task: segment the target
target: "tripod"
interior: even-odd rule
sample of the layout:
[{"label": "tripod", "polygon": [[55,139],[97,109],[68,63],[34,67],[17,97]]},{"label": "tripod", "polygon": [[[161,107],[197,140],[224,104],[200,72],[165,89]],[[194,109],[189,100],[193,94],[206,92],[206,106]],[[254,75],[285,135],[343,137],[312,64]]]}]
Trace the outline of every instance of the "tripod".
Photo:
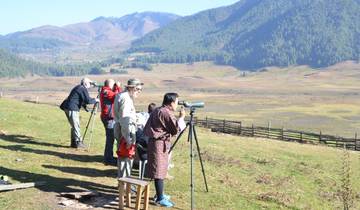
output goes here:
[{"label": "tripod", "polygon": [[[84,130],[83,141],[84,141],[86,135],[90,124],[91,122],[90,137],[88,146],[87,151],[90,151],[91,141],[92,143],[93,132],[95,121],[95,116],[99,107],[99,102],[96,102],[93,107],[92,112],[91,110],[91,114],[87,123],[85,131]],[[100,89],[99,87],[98,92],[97,98],[99,98],[100,94]]]},{"label": "tripod", "polygon": [[195,107],[190,107],[190,119],[188,123],[186,125],[185,129],[181,132],[172,146],[169,151],[169,153],[171,152],[182,135],[186,130],[188,127],[189,129],[188,138],[188,142],[190,142],[190,168],[191,182],[190,186],[191,190],[191,209],[195,208],[194,207],[194,187],[193,168],[193,156],[194,158],[193,149],[193,135],[196,143],[197,149],[197,150],[202,170],[203,177],[206,189],[206,192],[208,192],[207,180],[206,179],[205,172],[201,156],[200,149],[196,133],[195,126],[194,121],[193,123],[193,118],[195,111]]}]

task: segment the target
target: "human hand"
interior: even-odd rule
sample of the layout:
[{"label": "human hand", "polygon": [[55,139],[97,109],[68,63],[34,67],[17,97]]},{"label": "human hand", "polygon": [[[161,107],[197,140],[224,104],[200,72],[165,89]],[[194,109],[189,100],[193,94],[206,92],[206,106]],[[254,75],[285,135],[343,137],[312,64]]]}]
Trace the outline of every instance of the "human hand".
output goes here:
[{"label": "human hand", "polygon": [[179,118],[184,118],[186,113],[185,114],[185,110],[183,106],[181,106],[179,113]]}]

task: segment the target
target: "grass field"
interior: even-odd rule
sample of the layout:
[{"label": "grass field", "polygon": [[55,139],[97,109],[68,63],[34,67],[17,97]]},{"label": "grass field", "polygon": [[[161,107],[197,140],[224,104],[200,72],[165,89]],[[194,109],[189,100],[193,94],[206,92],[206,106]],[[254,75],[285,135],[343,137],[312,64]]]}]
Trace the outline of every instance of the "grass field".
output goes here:
[{"label": "grass field", "polygon": [[[198,159],[195,160],[195,209],[333,209],[342,209],[341,193],[343,189],[341,180],[344,176],[342,170],[342,157],[346,154],[342,150],[319,146],[315,146],[261,139],[248,138],[212,133],[207,130],[198,128],[198,136],[210,192],[205,192]],[[0,192],[0,209],[72,209],[72,207],[64,208],[59,206],[59,193],[83,190],[92,190],[102,193],[103,200],[91,208],[100,209],[113,209],[117,207],[116,196],[116,171],[114,167],[102,165],[102,156],[104,145],[104,130],[98,118],[94,132],[94,137],[90,151],[76,150],[69,148],[69,127],[62,111],[58,107],[22,102],[15,100],[1,98],[0,103],[0,173],[9,176],[12,183],[40,181],[46,181],[46,185],[33,188],[7,192]],[[175,166],[170,172],[176,178],[170,181],[166,181],[166,192],[171,195],[176,205],[176,209],[190,209],[189,164],[188,143],[182,138],[174,151],[173,158]],[[349,152],[351,169],[350,175],[354,210],[360,205],[360,154],[356,152]],[[83,128],[89,116],[86,112],[81,112]],[[89,208],[81,202],[77,208]],[[158,209],[153,204],[150,209]]]},{"label": "grass field", "polygon": [[[136,103],[138,109],[145,110],[147,105],[151,102],[161,103],[162,97],[165,92],[179,92],[181,100],[196,101],[204,101],[206,105],[204,109],[199,110],[197,116],[205,118],[205,116],[223,119],[241,120],[243,124],[251,126],[251,124],[266,126],[270,122],[273,127],[301,130],[350,137],[354,137],[355,133],[360,133],[360,85],[360,64],[346,62],[323,69],[314,69],[304,66],[300,66],[285,68],[268,68],[258,72],[243,72],[228,66],[217,66],[207,62],[190,65],[182,64],[161,64],[152,66],[154,70],[145,72],[139,69],[129,69],[127,75],[110,75],[90,76],[90,78],[100,83],[110,77],[125,83],[129,77],[137,77],[145,82],[144,90]],[[22,100],[38,100],[45,103],[58,104],[67,96],[72,87],[79,83],[81,77],[29,77],[21,79],[0,79],[0,90],[5,98],[14,98]],[[96,96],[96,88],[92,88],[91,96]]]}]

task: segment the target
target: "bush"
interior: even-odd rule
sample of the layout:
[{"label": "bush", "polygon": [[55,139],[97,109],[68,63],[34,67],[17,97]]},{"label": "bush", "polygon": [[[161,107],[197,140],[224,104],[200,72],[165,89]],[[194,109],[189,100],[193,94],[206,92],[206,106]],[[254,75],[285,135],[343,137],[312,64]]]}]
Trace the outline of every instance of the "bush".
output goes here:
[{"label": "bush", "polygon": [[96,75],[105,74],[106,72],[102,69],[98,67],[95,67],[91,68],[91,69],[89,73],[90,74]]},{"label": "bush", "polygon": [[114,68],[110,69],[110,73],[113,74],[128,74],[128,71],[123,69],[112,69]]}]

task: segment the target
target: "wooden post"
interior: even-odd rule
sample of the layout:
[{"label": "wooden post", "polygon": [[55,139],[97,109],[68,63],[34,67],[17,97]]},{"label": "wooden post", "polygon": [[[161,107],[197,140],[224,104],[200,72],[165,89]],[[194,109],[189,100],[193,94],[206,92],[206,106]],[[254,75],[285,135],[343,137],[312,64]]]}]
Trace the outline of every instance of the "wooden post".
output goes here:
[{"label": "wooden post", "polygon": [[300,132],[300,140],[302,143],[303,139],[303,134],[301,130]]},{"label": "wooden post", "polygon": [[355,139],[354,137],[355,145],[355,149],[357,152],[358,148],[357,135],[357,134],[356,132],[355,135]]},{"label": "wooden post", "polygon": [[284,140],[284,128],[282,126],[281,133],[281,140]]},{"label": "wooden post", "polygon": [[224,118],[223,123],[223,133],[225,133],[225,124],[226,122]]},{"label": "wooden post", "polygon": [[39,98],[40,97],[36,96],[35,103],[38,104],[39,102]]},{"label": "wooden post", "polygon": [[208,128],[208,118],[207,115],[205,121],[206,119],[206,128]]},{"label": "wooden post", "polygon": [[240,120],[240,136],[242,133],[242,122]]},{"label": "wooden post", "polygon": [[319,138],[319,143],[322,143],[322,133],[320,129]]},{"label": "wooden post", "polygon": [[268,121],[268,127],[267,138],[269,138],[270,134],[271,121]]},{"label": "wooden post", "polygon": [[124,209],[124,187],[125,187],[123,182],[119,182],[118,184],[119,196],[119,205],[118,205],[120,210]]},{"label": "wooden post", "polygon": [[252,134],[253,138],[255,133],[254,132],[254,124],[252,124]]},{"label": "wooden post", "polygon": [[4,97],[3,96],[3,92],[0,92],[0,98]]},{"label": "wooden post", "polygon": [[338,137],[336,133],[335,137],[336,147],[338,147]]},{"label": "wooden post", "polygon": [[144,210],[148,210],[149,203],[149,199],[150,189],[149,190],[150,186],[148,185],[145,186],[144,202]]},{"label": "wooden post", "polygon": [[142,188],[140,184],[138,187],[137,185],[137,194],[135,208],[136,210],[140,210],[141,199],[142,195],[141,197],[141,191],[142,193],[141,188]]},{"label": "wooden post", "polygon": [[238,135],[241,135],[241,120],[238,125]]}]

